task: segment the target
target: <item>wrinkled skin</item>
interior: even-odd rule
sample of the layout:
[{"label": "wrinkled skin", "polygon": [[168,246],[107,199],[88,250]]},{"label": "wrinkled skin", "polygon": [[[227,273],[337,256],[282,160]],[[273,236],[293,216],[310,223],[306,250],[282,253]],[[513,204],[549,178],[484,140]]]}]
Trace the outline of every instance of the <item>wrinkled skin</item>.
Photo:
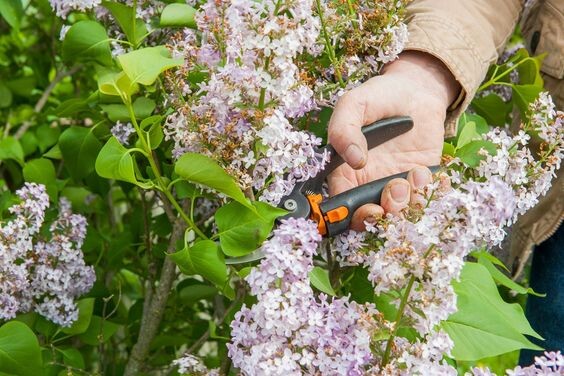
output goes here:
[{"label": "wrinkled skin", "polygon": [[[407,179],[392,179],[382,191],[381,206],[374,204],[367,204],[358,209],[353,216],[351,228],[361,231],[364,227],[364,221],[388,213],[397,214],[411,202],[422,199],[414,191],[431,182],[432,176],[430,170],[424,166],[439,165],[444,137],[444,124],[448,107],[456,98],[460,91],[460,86],[445,65],[435,57],[422,52],[406,51],[399,58],[385,67],[384,74],[373,78],[356,88],[344,94],[337,103],[329,124],[328,140],[347,163],[334,171],[329,177],[329,194],[334,195],[371,181],[405,171],[409,171]],[[360,128],[386,117],[411,115],[415,125],[411,131],[368,151],[365,139]]]}]

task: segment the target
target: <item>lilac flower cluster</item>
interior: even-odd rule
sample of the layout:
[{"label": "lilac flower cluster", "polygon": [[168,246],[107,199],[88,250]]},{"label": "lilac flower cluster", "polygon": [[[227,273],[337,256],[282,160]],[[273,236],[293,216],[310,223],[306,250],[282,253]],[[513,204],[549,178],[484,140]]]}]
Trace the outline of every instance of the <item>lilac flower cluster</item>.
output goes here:
[{"label": "lilac flower cluster", "polygon": [[43,185],[27,182],[24,187],[17,191],[21,203],[11,207],[10,212],[15,216],[0,227],[0,319],[11,319],[19,312],[35,311],[52,321],[62,326],[70,326],[78,317],[78,311],[74,299],[90,290],[95,280],[94,268],[85,265],[81,249],[86,233],[87,224],[85,218],[71,212],[70,204],[64,199],[60,200],[58,217],[49,227],[50,238],[46,239],[40,232],[45,218],[45,211],[49,206],[49,199]]},{"label": "lilac flower cluster", "polygon": [[178,367],[178,373],[183,374],[194,376],[219,376],[219,370],[215,369],[209,370],[198,357],[190,354],[186,354],[183,356],[173,361],[171,365]]},{"label": "lilac flower cluster", "polygon": [[122,145],[127,146],[129,143],[129,139],[131,135],[135,134],[135,130],[133,126],[130,122],[124,123],[118,121],[111,129],[112,134]]},{"label": "lilac flower cluster", "polygon": [[[258,2],[247,0],[232,2],[207,2],[201,6],[197,19],[200,36],[188,29],[171,43],[174,55],[185,57],[185,65],[173,79],[184,99],[170,97],[174,103],[180,103],[178,110],[167,119],[165,135],[175,143],[173,154],[178,156],[187,151],[202,152],[216,159],[236,178],[243,189],[254,188],[258,191],[265,190],[260,199],[275,203],[292,188],[296,180],[305,179],[317,173],[322,166],[315,153],[315,148],[321,140],[293,129],[288,119],[308,113],[313,108],[312,91],[299,81],[299,70],[294,61],[299,54],[315,48],[319,30],[319,20],[312,15],[312,1],[270,1]],[[187,73],[199,67],[209,78],[194,87],[185,82]]]},{"label": "lilac flower cluster", "polygon": [[[408,291],[403,319],[419,333],[420,339],[415,345],[396,339],[390,362],[382,372],[415,374],[424,369],[443,369],[439,374],[457,374],[442,361],[442,357],[433,354],[448,354],[452,345],[447,335],[438,331],[438,325],[456,310],[456,296],[451,285],[452,279],[458,279],[466,256],[475,249],[499,245],[505,236],[504,228],[514,222],[517,216],[534,205],[550,186],[550,180],[560,165],[564,148],[562,120],[564,114],[555,112],[549,96],[543,93],[530,107],[531,118],[524,126],[524,130],[536,132],[545,142],[536,161],[527,147],[529,136],[523,131],[512,137],[500,130],[493,130],[485,135],[485,139],[496,145],[497,155],[485,155],[477,168],[470,168],[457,159],[451,160],[447,172],[454,189],[446,189],[440,180],[421,191],[428,199],[425,209],[413,209],[403,218],[389,216],[375,226],[366,226],[376,235],[366,235],[364,239],[357,240],[357,235],[347,234],[333,243],[344,263],[365,264],[376,294]],[[398,306],[402,294],[395,301]]]},{"label": "lilac flower cluster", "polygon": [[[314,88],[316,98],[319,105],[333,106],[339,97],[347,91],[361,84],[365,79],[376,75],[384,64],[393,61],[403,49],[408,37],[407,27],[403,20],[408,1],[402,0],[364,0],[352,3],[353,12],[339,7],[336,2],[326,1],[320,2],[321,8],[318,13],[325,21],[325,27],[334,44],[334,48],[342,52],[336,65],[339,68],[332,67],[318,72]],[[337,74],[341,75],[344,82],[339,85],[332,77]]]},{"label": "lilac flower cluster", "polygon": [[73,11],[84,11],[96,8],[98,6],[102,4],[102,0],[49,0],[50,5],[55,12],[58,17],[64,18],[68,17],[66,16]]},{"label": "lilac flower cluster", "polygon": [[[555,352],[545,352],[543,356],[535,357],[535,363],[527,367],[523,367],[519,366],[511,370],[506,371],[506,376],[560,376],[564,375],[564,357],[560,351]],[[465,374],[467,376],[495,376],[497,375],[490,370],[476,367],[471,370],[473,372]]]},{"label": "lilac flower cluster", "polygon": [[262,248],[266,255],[260,265],[252,271],[246,279],[251,288],[251,294],[257,297],[258,302],[249,308],[245,306],[236,315],[231,325],[232,342],[228,344],[229,356],[244,375],[296,375],[311,374],[334,375],[361,375],[372,359],[370,344],[370,327],[373,323],[372,316],[377,314],[373,306],[363,306],[344,298],[329,299],[323,294],[316,298],[310,285],[308,275],[313,267],[313,258],[318,244],[321,239],[313,222],[303,219],[288,219],[281,224],[269,241],[265,242]]},{"label": "lilac flower cluster", "polygon": [[[293,123],[304,116],[319,110],[319,105],[333,103],[344,88],[360,84],[361,80],[376,71],[379,63],[395,58],[405,41],[405,28],[398,15],[390,16],[399,7],[404,7],[403,1],[383,2],[368,1],[355,2],[357,17],[338,9],[340,1],[316,1],[272,0],[264,1],[240,0],[229,2],[208,1],[202,4],[196,17],[199,33],[185,29],[171,40],[170,45],[174,55],[183,57],[186,64],[174,74],[167,75],[172,92],[168,99],[177,110],[166,119],[165,136],[174,142],[173,155],[177,157],[188,151],[203,153],[215,159],[231,174],[236,177],[242,189],[255,189],[260,200],[275,204],[299,182],[316,174],[324,165],[326,157],[315,152],[321,140],[307,133],[294,130]],[[331,67],[312,66],[310,61],[329,48],[335,48],[343,51]],[[329,39],[334,45],[328,48],[326,35],[322,33],[322,20],[328,32],[336,32]],[[359,40],[369,35],[378,39],[357,47]],[[205,78],[197,83],[190,83],[190,77],[194,77],[194,70]],[[340,74],[347,82],[335,83],[336,67]],[[348,31],[356,30],[356,39],[346,40]]]}]

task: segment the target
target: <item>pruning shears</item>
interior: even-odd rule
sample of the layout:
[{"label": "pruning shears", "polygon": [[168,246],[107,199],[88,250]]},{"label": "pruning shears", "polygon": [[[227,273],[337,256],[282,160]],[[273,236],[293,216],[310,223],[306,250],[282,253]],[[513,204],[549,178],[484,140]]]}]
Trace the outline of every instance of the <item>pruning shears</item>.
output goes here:
[{"label": "pruning shears", "polygon": [[[325,168],[314,177],[310,179],[296,184],[292,192],[281,199],[279,207],[290,212],[284,216],[279,218],[278,221],[291,217],[298,218],[308,218],[316,222],[321,235],[330,237],[340,234],[348,229],[354,212],[363,205],[369,203],[379,203],[383,188],[389,181],[395,178],[407,178],[407,172],[401,173],[361,185],[332,197],[324,198],[322,194],[323,183],[329,174],[345,162],[329,143],[328,144],[318,149],[318,156],[328,155],[329,161]],[[367,141],[368,149],[373,148],[396,137],[409,131],[414,126],[411,117],[403,116],[379,120],[361,129]],[[248,255],[224,260],[229,264],[239,264],[254,261],[263,257],[262,252],[258,250]]]}]

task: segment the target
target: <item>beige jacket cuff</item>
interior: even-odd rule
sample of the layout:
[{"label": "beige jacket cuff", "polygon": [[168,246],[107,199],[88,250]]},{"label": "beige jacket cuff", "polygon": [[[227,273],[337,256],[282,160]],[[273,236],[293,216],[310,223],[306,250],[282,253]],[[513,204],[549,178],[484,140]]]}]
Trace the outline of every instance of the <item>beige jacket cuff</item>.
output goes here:
[{"label": "beige jacket cuff", "polygon": [[[458,117],[467,108],[486,74],[489,66],[497,59],[497,50],[501,49],[510,35],[519,14],[519,7],[512,7],[511,15],[493,27],[489,24],[487,19],[475,19],[475,25],[470,26],[460,19],[468,16],[463,5],[452,6],[448,9],[435,8],[431,11],[419,11],[415,9],[408,17],[408,24],[409,38],[404,50],[415,50],[429,53],[443,62],[461,85],[462,89],[460,94],[448,111],[445,125],[446,137],[455,135]],[[419,1],[414,1],[416,8]]]}]

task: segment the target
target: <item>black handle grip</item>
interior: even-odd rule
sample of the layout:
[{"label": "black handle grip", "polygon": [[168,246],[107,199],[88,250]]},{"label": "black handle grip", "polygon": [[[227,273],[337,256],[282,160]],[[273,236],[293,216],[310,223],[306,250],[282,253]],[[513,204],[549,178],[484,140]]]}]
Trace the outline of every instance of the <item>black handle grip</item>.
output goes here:
[{"label": "black handle grip", "polygon": [[[369,125],[362,127],[361,129],[367,141],[367,145],[369,150],[394,138],[402,134],[407,132],[413,128],[413,120],[408,116],[398,116],[377,121]],[[330,155],[330,161],[320,173],[316,176],[315,181],[321,185],[325,180],[328,175],[345,162],[339,154],[334,149],[332,145],[328,144],[319,151],[327,150]]]},{"label": "black handle grip", "polygon": [[[348,215],[343,220],[334,223],[326,222],[327,236],[335,236],[349,229],[352,216],[359,207],[365,204],[372,203],[379,204],[382,191],[387,183],[394,178],[406,178],[408,173],[407,171],[381,179],[367,183],[329,198],[320,204],[321,213],[326,213],[332,210],[343,206],[348,209]],[[434,174],[439,168],[439,166],[429,167]]]}]

